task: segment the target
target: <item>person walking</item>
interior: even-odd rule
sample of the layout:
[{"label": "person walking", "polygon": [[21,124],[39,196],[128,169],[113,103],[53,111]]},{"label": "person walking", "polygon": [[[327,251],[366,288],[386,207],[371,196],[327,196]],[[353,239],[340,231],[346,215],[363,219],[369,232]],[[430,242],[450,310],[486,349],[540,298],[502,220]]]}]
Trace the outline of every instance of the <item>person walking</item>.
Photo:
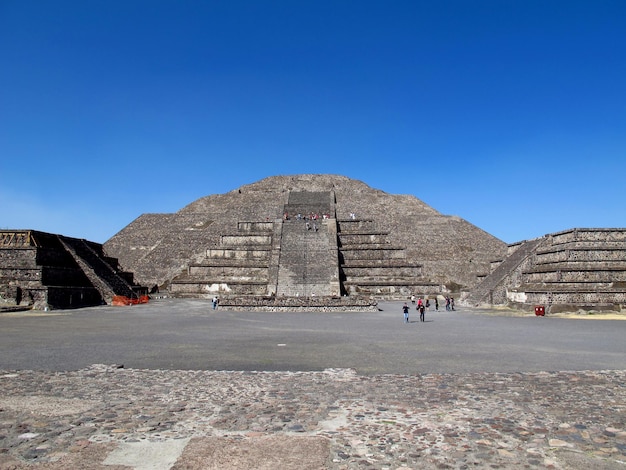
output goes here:
[{"label": "person walking", "polygon": [[405,323],[409,323],[409,308],[407,304],[405,302],[403,306],[404,321]]},{"label": "person walking", "polygon": [[219,301],[219,300],[217,296],[214,296],[212,300],[213,311],[214,309],[215,311],[218,305]]},{"label": "person walking", "polygon": [[435,310],[438,311],[439,306],[438,299],[439,298],[435,297]]},{"label": "person walking", "polygon": [[420,316],[420,320],[421,322],[425,322],[425,305],[423,304],[421,304],[419,308]]}]

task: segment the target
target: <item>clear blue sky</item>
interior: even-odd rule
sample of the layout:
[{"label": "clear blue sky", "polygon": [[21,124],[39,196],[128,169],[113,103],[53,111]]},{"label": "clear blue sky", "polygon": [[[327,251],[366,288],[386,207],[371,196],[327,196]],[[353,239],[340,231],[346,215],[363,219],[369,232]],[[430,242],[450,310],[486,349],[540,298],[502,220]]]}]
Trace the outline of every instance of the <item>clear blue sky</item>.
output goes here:
[{"label": "clear blue sky", "polygon": [[0,228],[28,228],[104,242],[143,213],[174,212],[202,196],[229,191],[271,175],[326,173],[345,175],[392,194],[412,194],[444,214],[459,216],[508,243],[576,227],[626,227],[626,2],[622,0],[431,0],[425,1],[313,0],[195,1],[125,0],[0,0]]}]

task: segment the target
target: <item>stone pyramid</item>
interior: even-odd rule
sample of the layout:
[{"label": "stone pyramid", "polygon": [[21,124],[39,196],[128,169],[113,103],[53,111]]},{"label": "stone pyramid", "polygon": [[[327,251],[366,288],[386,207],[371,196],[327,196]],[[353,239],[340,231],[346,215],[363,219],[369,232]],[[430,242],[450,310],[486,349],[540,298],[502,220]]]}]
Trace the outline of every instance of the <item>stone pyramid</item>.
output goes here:
[{"label": "stone pyramid", "polygon": [[175,213],[161,214],[143,214],[105,243],[104,247],[108,255],[117,258],[124,269],[133,272],[137,281],[144,285],[170,289],[171,295],[206,298],[218,294],[222,296],[377,296],[383,298],[404,298],[408,295],[424,295],[472,289],[489,272],[491,260],[504,258],[507,248],[505,243],[459,217],[444,215],[413,196],[389,194],[371,187],[360,181],[337,175],[306,174],[269,177],[222,194],[215,194],[198,199]]}]

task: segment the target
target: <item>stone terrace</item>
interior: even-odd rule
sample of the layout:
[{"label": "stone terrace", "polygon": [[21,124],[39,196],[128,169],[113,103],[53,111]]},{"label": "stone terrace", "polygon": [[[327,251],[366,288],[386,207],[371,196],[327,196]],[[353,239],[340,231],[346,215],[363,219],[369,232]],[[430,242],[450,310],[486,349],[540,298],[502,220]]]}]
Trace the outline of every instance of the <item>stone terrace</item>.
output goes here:
[{"label": "stone terrace", "polygon": [[117,259],[108,257],[104,254],[102,245],[85,240],[30,230],[1,230],[0,235],[0,298],[6,303],[17,306],[21,305],[39,309],[52,308],[70,308],[99,305],[103,303],[110,303],[115,295],[134,297],[145,292],[145,288],[134,284],[132,273],[122,271],[119,267]]},{"label": "stone terrace", "polygon": [[483,302],[494,304],[508,304],[531,308],[535,305],[544,305],[551,312],[581,309],[588,310],[622,310],[626,304],[626,229],[572,229],[509,246],[510,255],[477,287],[468,300],[472,304]]}]

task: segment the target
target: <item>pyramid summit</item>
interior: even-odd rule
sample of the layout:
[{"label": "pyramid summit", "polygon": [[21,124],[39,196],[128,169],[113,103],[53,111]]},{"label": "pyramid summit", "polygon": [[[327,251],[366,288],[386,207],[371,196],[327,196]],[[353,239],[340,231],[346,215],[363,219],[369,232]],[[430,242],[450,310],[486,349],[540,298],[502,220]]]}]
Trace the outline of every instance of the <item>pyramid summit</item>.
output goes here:
[{"label": "pyramid summit", "polygon": [[491,260],[500,259],[506,254],[507,244],[459,217],[444,215],[413,196],[391,194],[372,188],[363,182],[338,175],[304,174],[269,177],[222,194],[209,195],[192,202],[175,213],[163,214],[143,214],[105,243],[105,251],[118,259],[123,269],[133,272],[138,283],[168,289],[173,296],[209,298],[216,294],[221,297],[262,296],[298,297],[303,296],[360,296],[386,298],[404,298],[411,294],[433,294],[471,289],[489,272]]}]

